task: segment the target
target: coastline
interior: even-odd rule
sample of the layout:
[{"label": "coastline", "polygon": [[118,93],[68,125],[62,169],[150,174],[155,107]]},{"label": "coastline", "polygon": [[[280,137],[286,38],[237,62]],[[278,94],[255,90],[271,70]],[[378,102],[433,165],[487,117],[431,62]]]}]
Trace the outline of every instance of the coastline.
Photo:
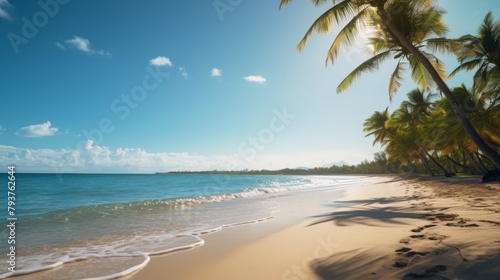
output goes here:
[{"label": "coastline", "polygon": [[203,236],[206,244],[195,249],[152,257],[150,262],[145,268],[121,279],[302,279],[411,279],[422,277],[437,279],[469,279],[473,276],[491,277],[500,273],[500,239],[498,235],[500,220],[499,183],[479,184],[475,180],[434,178],[430,180],[409,180],[386,176],[377,176],[375,182],[343,191],[342,195],[325,192],[308,193],[298,197],[276,197],[280,209],[275,218],[267,222],[237,226]]}]

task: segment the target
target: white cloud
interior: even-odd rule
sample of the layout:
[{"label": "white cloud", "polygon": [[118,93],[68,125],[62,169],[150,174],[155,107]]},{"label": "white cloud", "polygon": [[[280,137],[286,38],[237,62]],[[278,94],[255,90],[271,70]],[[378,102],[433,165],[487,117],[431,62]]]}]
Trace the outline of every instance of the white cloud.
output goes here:
[{"label": "white cloud", "polygon": [[267,82],[266,78],[265,78],[260,75],[254,76],[255,75],[245,76],[244,78],[246,81],[254,83],[258,83],[262,84]]},{"label": "white cloud", "polygon": [[0,18],[2,18],[6,20],[12,20],[12,16],[9,14],[7,10],[13,7],[8,1],[9,0],[0,0]]},{"label": "white cloud", "polygon": [[67,45],[72,46],[82,51],[87,53],[91,53],[92,51],[90,47],[90,42],[88,39],[77,36],[74,36],[74,38],[69,40],[64,41]]},{"label": "white cloud", "polygon": [[190,78],[189,77],[188,73],[187,72],[184,67],[179,67],[179,70],[182,76],[186,79]]},{"label": "white cloud", "polygon": [[76,36],[73,37],[73,39],[67,40],[63,42],[56,42],[56,46],[61,49],[65,51],[66,47],[72,48],[76,48],[76,49],[86,53],[94,55],[95,54],[102,56],[111,57],[111,53],[102,49],[98,50],[91,48],[90,41],[87,39],[82,37]]},{"label": "white cloud", "polygon": [[51,126],[51,121],[44,122],[46,123],[26,126],[18,130],[17,134],[22,136],[29,137],[38,137],[53,136],[58,130],[58,128],[52,127]]},{"label": "white cloud", "polygon": [[63,50],[67,49],[66,48],[61,42],[57,42],[55,43],[57,47]]},{"label": "white cloud", "polygon": [[218,77],[222,76],[222,70],[217,68],[212,68],[211,72],[211,76],[214,77]]},{"label": "white cloud", "polygon": [[14,162],[19,166],[23,166],[25,172],[47,172],[60,173],[83,172],[94,172],[99,173],[110,172],[152,173],[160,171],[185,170],[213,170],[228,163],[225,158],[214,156],[204,156],[187,153],[151,153],[139,148],[123,148],[111,149],[108,147],[97,145],[91,140],[87,140],[79,144],[79,149],[61,149],[57,150],[47,149],[25,149],[16,147],[0,145],[0,164],[7,165]]},{"label": "white cloud", "polygon": [[255,170],[270,169],[294,168],[299,166],[316,167],[329,163],[344,160],[350,163],[355,163],[365,159],[372,159],[371,154],[366,154],[357,150],[335,150],[295,153],[283,155],[259,154],[252,160],[247,159],[236,152],[229,155],[203,155],[188,153],[172,153],[162,152],[152,153],[140,148],[122,148],[112,149],[108,147],[98,145],[91,140],[84,140],[74,149],[27,149],[0,145],[0,165],[5,166],[12,163],[22,166],[25,172],[76,173],[80,172],[97,173],[115,172],[122,173],[148,173],[185,170],[236,170],[251,169]]},{"label": "white cloud", "polygon": [[101,49],[102,50],[98,50],[97,53],[98,55],[110,57],[111,55],[111,53],[107,51],[105,51]]},{"label": "white cloud", "polygon": [[171,66],[173,65],[169,58],[168,58],[164,56],[159,56],[149,61],[150,65],[159,67],[166,66]]}]

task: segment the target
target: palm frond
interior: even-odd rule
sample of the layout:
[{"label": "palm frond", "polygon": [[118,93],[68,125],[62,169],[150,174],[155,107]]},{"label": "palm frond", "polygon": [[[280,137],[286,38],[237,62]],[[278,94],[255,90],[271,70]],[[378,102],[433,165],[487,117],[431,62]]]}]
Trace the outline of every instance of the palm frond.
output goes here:
[{"label": "palm frond", "polygon": [[463,41],[459,39],[437,38],[434,38],[426,40],[426,48],[430,51],[434,53],[450,54],[458,54],[463,45]]},{"label": "palm frond", "polygon": [[365,18],[368,13],[368,7],[362,10],[347,23],[338,34],[332,44],[327,53],[327,57],[325,61],[325,66],[327,65],[329,60],[333,65],[338,53],[341,46],[347,47],[352,45],[353,40],[357,38],[360,31],[360,28],[364,26],[364,22]]},{"label": "palm frond", "polygon": [[413,56],[409,56],[409,58],[408,58],[412,74],[412,78],[416,83],[419,88],[423,90],[431,88],[434,84],[434,80],[432,78],[430,74],[418,59]]},{"label": "palm frond", "polygon": [[397,64],[395,69],[391,76],[389,84],[389,97],[391,101],[394,95],[400,87],[403,79],[402,75],[402,71],[404,71],[403,63],[402,63],[400,59]]},{"label": "palm frond", "polygon": [[353,82],[355,80],[363,73],[373,71],[378,69],[381,63],[391,57],[392,51],[387,51],[376,55],[364,62],[355,69],[341,82],[337,88],[337,92],[339,93],[347,89]]},{"label": "palm frond", "polygon": [[285,6],[292,2],[292,0],[281,0],[279,7],[279,9],[280,9]]},{"label": "palm frond", "polygon": [[302,39],[297,46],[297,48],[300,52],[303,49],[310,35],[314,32],[321,34],[329,32],[332,26],[332,22],[334,21],[338,24],[340,24],[347,19],[356,15],[358,11],[358,6],[354,5],[352,1],[342,1],[325,12],[319,17],[315,21],[308,30]]},{"label": "palm frond", "polygon": [[482,63],[482,59],[475,59],[477,60],[473,60],[465,62],[460,65],[454,70],[449,74],[448,78],[452,78],[453,77],[459,72],[463,70],[469,71],[475,68]]},{"label": "palm frond", "polygon": [[446,70],[446,65],[435,56],[435,55],[422,51],[422,52],[428,59],[443,81],[444,81],[447,79]]},{"label": "palm frond", "polygon": [[442,16],[445,12],[441,9],[437,7],[429,7],[425,13],[418,13],[419,18],[417,22],[418,29],[427,31],[421,40],[430,36],[434,35],[438,36],[442,36],[446,34],[448,30],[447,25],[443,22]]}]

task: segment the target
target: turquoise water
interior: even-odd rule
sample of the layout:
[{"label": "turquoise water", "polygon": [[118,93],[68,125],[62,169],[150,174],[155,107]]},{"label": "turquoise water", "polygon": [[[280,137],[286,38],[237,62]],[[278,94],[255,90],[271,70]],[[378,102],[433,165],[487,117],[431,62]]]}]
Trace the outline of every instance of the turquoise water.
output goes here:
[{"label": "turquoise water", "polygon": [[[152,255],[203,245],[202,234],[235,225],[262,221],[272,218],[272,213],[279,208],[270,198],[292,192],[307,191],[328,188],[340,188],[357,185],[367,178],[360,177],[320,176],[202,175],[164,174],[160,175],[118,174],[109,175],[99,174],[16,174],[16,273],[27,279],[82,279],[86,278],[107,279],[127,274],[144,266]],[[8,252],[8,227],[3,226],[0,232],[0,252]],[[0,279],[9,276],[6,254],[2,253],[0,258],[3,268],[0,272]],[[6,207],[0,213],[0,218],[8,224]],[[0,192],[0,200],[7,204],[7,191]]]}]

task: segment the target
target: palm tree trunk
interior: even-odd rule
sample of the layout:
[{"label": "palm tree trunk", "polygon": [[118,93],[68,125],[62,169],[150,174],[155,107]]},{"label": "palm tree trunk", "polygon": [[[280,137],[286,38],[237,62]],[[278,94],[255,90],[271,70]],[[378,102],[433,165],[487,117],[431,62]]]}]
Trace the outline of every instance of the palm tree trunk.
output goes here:
[{"label": "palm tree trunk", "polygon": [[470,168],[465,165],[463,165],[456,161],[451,157],[447,155],[446,157],[447,157],[449,161],[453,163],[455,166],[460,167],[463,169],[464,173],[466,173],[468,171],[472,173],[472,169],[471,171]]},{"label": "palm tree trunk", "polygon": [[483,168],[487,172],[488,169],[481,158],[480,153],[475,153],[475,155],[478,160],[478,161]]},{"label": "palm tree trunk", "polygon": [[410,42],[393,22],[384,7],[385,0],[373,0],[372,3],[377,9],[377,13],[380,17],[383,23],[399,42],[401,47],[409,51],[413,56],[419,60],[429,73],[436,83],[441,92],[444,94],[458,119],[467,134],[476,145],[493,163],[500,171],[500,155],[483,140],[471,124],[462,108],[451,91],[427,58]]},{"label": "palm tree trunk", "polygon": [[448,170],[450,170],[453,174],[457,174],[458,173],[457,166],[452,162],[450,160],[448,156],[446,156],[446,161]]},{"label": "palm tree trunk", "polygon": [[420,153],[418,153],[422,161],[423,166],[426,168],[431,175],[432,176],[434,176],[434,172],[433,171],[430,167],[424,155]]},{"label": "palm tree trunk", "polygon": [[463,162],[464,166],[467,166],[467,163],[466,150],[462,148],[462,152]]},{"label": "palm tree trunk", "polygon": [[430,155],[426,149],[423,149],[424,153],[428,156],[437,167],[443,171],[445,176],[447,177],[451,177],[451,174],[440,164],[439,163],[439,162]]},{"label": "palm tree trunk", "polygon": [[482,169],[481,167],[476,161],[473,157],[472,154],[467,151],[465,151],[465,154],[469,162],[471,162],[472,165],[476,171],[478,173],[483,175],[486,174],[486,170]]}]

